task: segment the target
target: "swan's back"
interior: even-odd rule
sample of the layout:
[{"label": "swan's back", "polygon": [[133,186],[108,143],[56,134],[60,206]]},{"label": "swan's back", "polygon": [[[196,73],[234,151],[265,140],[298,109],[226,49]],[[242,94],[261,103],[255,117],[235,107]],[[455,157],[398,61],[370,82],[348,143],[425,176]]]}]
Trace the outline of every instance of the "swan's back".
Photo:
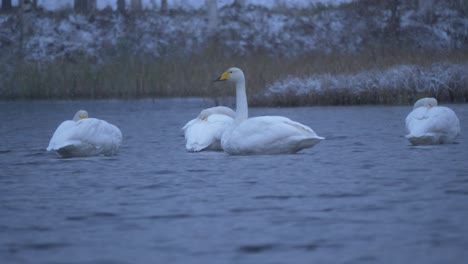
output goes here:
[{"label": "swan's back", "polygon": [[204,150],[212,150],[217,151],[222,150],[220,143],[221,137],[224,132],[231,124],[236,113],[230,108],[221,106],[209,108],[201,111],[198,117],[190,121],[182,128],[186,142],[186,149],[192,152],[196,152]]},{"label": "swan's back", "polygon": [[222,106],[215,106],[217,107],[213,107],[202,110],[199,115],[199,118],[204,119],[208,117],[209,116],[218,114],[219,115],[224,115],[233,118],[235,118],[236,113],[235,112],[235,111],[228,107]]},{"label": "swan's back", "polygon": [[61,124],[54,134],[49,145],[48,150],[54,150],[64,157],[74,157],[102,155],[114,155],[118,150],[122,141],[122,133],[117,127],[103,120],[92,118],[86,118],[76,122],[72,121],[66,121]]},{"label": "swan's back", "polygon": [[453,143],[456,138],[460,133],[460,125],[459,120],[454,111],[447,107],[442,106],[428,107],[422,106],[414,109],[406,118],[406,128],[408,133],[405,137],[414,145],[419,145],[442,144]]},{"label": "swan's back", "polygon": [[324,138],[320,137],[309,127],[281,116],[262,116],[248,119],[240,123],[233,129],[228,131],[223,135],[221,143],[223,148],[227,153],[235,155],[264,154],[274,154],[295,153],[303,149],[312,147]]}]

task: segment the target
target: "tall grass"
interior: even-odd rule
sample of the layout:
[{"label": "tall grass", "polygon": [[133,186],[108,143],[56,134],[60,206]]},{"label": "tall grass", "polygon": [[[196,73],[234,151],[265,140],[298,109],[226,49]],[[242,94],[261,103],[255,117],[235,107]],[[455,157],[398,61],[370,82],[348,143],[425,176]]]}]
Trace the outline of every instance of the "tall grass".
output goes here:
[{"label": "tall grass", "polygon": [[[251,104],[274,105],[316,104],[321,102],[313,99],[311,94],[309,100],[290,97],[294,101],[272,99],[257,97],[272,83],[290,76],[304,77],[316,74],[353,74],[364,70],[383,69],[397,65],[409,64],[423,66],[428,66],[436,62],[461,63],[468,61],[468,52],[464,50],[429,52],[408,51],[392,49],[370,49],[361,53],[334,53],[330,54],[316,53],[307,54],[299,57],[281,57],[260,53],[250,56],[225,55],[225,51],[217,49],[215,44],[199,54],[169,55],[157,59],[139,58],[128,55],[119,56],[99,62],[85,59],[72,61],[64,60],[43,63],[33,62],[17,62],[8,75],[3,74],[0,86],[0,98],[9,100],[22,99],[41,99],[120,98],[124,99],[154,97],[222,97],[234,95],[234,89],[229,85],[219,85],[211,82],[228,67],[235,66],[243,69],[246,75],[247,86]],[[345,97],[348,91],[334,91],[322,98],[324,104],[341,104],[354,102],[338,99]],[[379,103],[371,98],[377,95],[369,94],[368,98],[364,96],[360,99],[360,103]],[[398,100],[392,100],[393,94],[386,99],[384,103],[402,103]],[[375,90],[385,96],[388,90]],[[467,95],[468,87],[461,87]]]}]

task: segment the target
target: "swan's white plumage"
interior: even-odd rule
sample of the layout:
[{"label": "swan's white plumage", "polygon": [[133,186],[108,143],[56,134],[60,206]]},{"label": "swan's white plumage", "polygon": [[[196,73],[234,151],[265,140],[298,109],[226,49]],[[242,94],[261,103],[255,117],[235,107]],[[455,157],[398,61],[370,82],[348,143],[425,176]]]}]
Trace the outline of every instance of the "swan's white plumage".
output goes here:
[{"label": "swan's white plumage", "polygon": [[54,133],[51,139],[47,150],[50,151],[54,150],[62,156],[65,157],[81,157],[101,155],[112,155],[116,154],[122,141],[122,135],[120,130],[115,126],[103,120],[92,118],[87,118],[87,112],[86,117],[76,118],[80,110],[73,120],[68,120],[61,123]]},{"label": "swan's white plumage", "polygon": [[422,98],[416,101],[413,106],[413,110],[420,107],[424,107],[428,108],[436,106],[438,106],[438,103],[436,99],[431,97],[425,97],[427,98]]},{"label": "swan's white plumage", "polygon": [[406,129],[408,133],[405,137],[414,145],[421,145],[444,144],[453,143],[458,135],[460,134],[460,125],[459,120],[454,111],[447,107],[437,105],[437,100],[434,98],[424,98],[417,101],[414,106],[413,111],[409,113],[406,119]]},{"label": "swan's white plumage", "polygon": [[245,80],[243,72],[237,68],[230,68],[217,79],[220,81],[228,80],[236,83],[236,116],[231,126],[226,130],[221,139],[221,145],[224,151],[232,155],[272,154],[281,154],[294,153],[306,148],[312,147],[325,138],[320,137],[309,127],[281,116],[265,116],[248,118],[248,108],[245,87]]},{"label": "swan's white plumage", "polygon": [[281,116],[261,116],[247,119],[226,132],[222,138],[221,144],[226,153],[237,155],[266,154],[278,154],[295,153],[303,149],[311,147],[320,142],[323,138],[318,136],[311,128]]},{"label": "swan's white plumage", "polygon": [[196,152],[204,150],[212,150],[217,151],[222,150],[220,143],[221,137],[227,127],[229,127],[233,120],[235,113],[232,109],[222,106],[213,107],[202,110],[198,117],[188,122],[182,129],[183,130],[186,142],[186,149],[189,151]]}]

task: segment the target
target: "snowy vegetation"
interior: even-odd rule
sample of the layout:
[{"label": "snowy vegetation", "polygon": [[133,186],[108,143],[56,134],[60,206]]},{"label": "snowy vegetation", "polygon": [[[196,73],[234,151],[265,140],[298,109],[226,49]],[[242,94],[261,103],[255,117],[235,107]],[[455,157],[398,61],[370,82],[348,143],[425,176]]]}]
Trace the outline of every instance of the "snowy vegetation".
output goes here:
[{"label": "snowy vegetation", "polygon": [[381,70],[364,71],[354,74],[318,74],[306,77],[290,77],[277,81],[269,86],[264,94],[260,98],[268,99],[268,101],[283,105],[311,104],[392,104],[396,103],[403,104],[410,103],[423,96],[433,96],[449,102],[466,102],[468,82],[468,63],[462,64],[455,64],[437,63],[427,67],[412,65],[400,65]]},{"label": "snowy vegetation", "polygon": [[[386,100],[342,99],[320,101],[320,94],[329,91],[349,90],[350,94],[361,94],[367,91],[413,91],[411,96],[431,91],[431,95],[442,96],[437,92],[443,88],[464,85],[456,88],[468,90],[466,83],[466,67],[468,43],[468,4],[464,1],[434,1],[430,8],[423,6],[417,1],[380,1],[360,0],[336,6],[316,5],[298,8],[225,5],[219,9],[218,25],[213,33],[209,30],[205,9],[172,9],[165,14],[150,10],[124,15],[109,9],[88,15],[78,14],[70,11],[25,13],[21,21],[16,13],[0,14],[0,82],[0,98],[68,98],[93,96],[91,92],[66,92],[74,89],[95,91],[107,87],[98,97],[193,96],[205,96],[212,94],[204,88],[192,88],[206,85],[195,80],[178,83],[169,78],[161,77],[170,74],[169,69],[187,69],[191,66],[203,70],[194,79],[210,77],[235,64],[259,78],[266,67],[275,67],[267,73],[268,81],[254,83],[253,94],[275,99],[277,103],[286,103],[279,94],[308,99],[300,100],[301,104],[358,103],[407,103],[402,99]],[[305,59],[334,58],[345,61],[350,55],[355,60],[361,54],[366,54],[355,68],[339,66],[318,68],[307,64],[323,64],[324,62],[309,62]],[[401,51],[407,54],[414,52],[423,57],[446,52],[458,55],[446,57],[403,59],[399,62],[381,63]],[[60,81],[67,89],[47,87],[55,85],[53,70],[64,75],[75,73],[75,77]],[[451,101],[468,101],[468,94],[464,93],[440,98]],[[124,81],[109,80],[112,71],[117,75],[126,74],[129,79]],[[67,84],[66,80],[77,79],[76,74],[85,80]],[[12,86],[22,86],[30,95],[20,92]],[[128,84],[130,92],[117,85]],[[346,66],[357,63],[342,61]],[[301,70],[301,64],[305,68],[315,72]],[[372,59],[377,63],[362,61]],[[272,66],[272,62],[284,65]]]}]

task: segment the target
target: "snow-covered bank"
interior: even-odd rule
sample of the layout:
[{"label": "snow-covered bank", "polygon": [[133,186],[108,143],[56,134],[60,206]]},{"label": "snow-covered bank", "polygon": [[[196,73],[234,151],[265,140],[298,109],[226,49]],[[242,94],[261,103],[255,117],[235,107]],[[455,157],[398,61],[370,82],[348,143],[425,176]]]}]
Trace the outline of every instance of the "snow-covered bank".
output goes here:
[{"label": "snow-covered bank", "polygon": [[16,13],[0,14],[0,99],[69,98],[118,98],[186,96],[229,96],[227,92],[215,93],[206,82],[219,71],[231,66],[241,67],[248,75],[250,97],[253,104],[288,105],[303,104],[409,103],[413,97],[428,93],[443,101],[468,102],[468,95],[465,69],[468,61],[468,4],[453,0],[433,2],[429,9],[422,9],[416,0],[401,1],[395,12],[388,3],[396,2],[360,0],[337,6],[313,6],[297,8],[249,6],[245,7],[226,5],[219,10],[219,22],[214,32],[209,32],[205,11],[198,9],[172,9],[167,15],[151,10],[123,15],[108,9],[86,16],[68,11],[52,12],[31,11],[25,14],[23,27]]},{"label": "snow-covered bank", "polygon": [[451,102],[468,102],[468,63],[460,64],[437,63],[427,67],[412,65],[403,65],[381,70],[364,71],[354,74],[320,74],[304,77],[290,77],[277,81],[268,87],[265,93],[258,96],[259,100],[272,101],[276,103],[287,104],[289,100],[293,105],[303,100],[302,104],[378,104],[383,103],[392,104],[396,103],[400,104],[411,103],[414,99],[425,95],[434,97]]},{"label": "snow-covered bank", "polygon": [[[352,0],[278,0],[273,1],[271,0],[244,0],[244,3],[250,5],[255,5],[272,8],[279,3],[287,7],[299,8],[307,6],[311,4],[331,4],[336,5],[345,2],[349,2]],[[167,2],[169,9],[199,9],[203,8],[205,4],[205,0],[168,0]],[[73,5],[73,0],[39,0],[38,5],[46,10],[55,11],[63,9],[70,9]],[[109,7],[115,10],[117,6],[116,0],[97,0],[97,9],[103,9]],[[160,1],[150,0],[142,0],[142,6],[146,9],[155,9],[160,8]],[[232,4],[234,0],[217,0],[218,7],[221,7]],[[16,6],[18,0],[13,0],[13,5]],[[129,2],[130,1],[126,1],[128,6]]]},{"label": "snow-covered bank", "polygon": [[[314,6],[288,9],[275,9],[253,6],[242,8],[226,5],[219,10],[219,25],[215,34],[216,44],[231,54],[240,55],[252,54],[259,51],[282,56],[298,56],[305,53],[316,52],[358,52],[371,46],[378,47],[391,44],[408,49],[459,49],[468,47],[468,21],[467,10],[461,10],[456,6],[446,3],[454,1],[435,1],[429,15],[412,1],[402,3],[398,10],[399,18],[398,28],[393,28],[392,15],[387,6],[375,6],[358,1],[335,7]],[[23,50],[25,59],[35,61],[50,61],[56,59],[84,56],[100,60],[104,57],[124,52],[156,58],[171,53],[198,53],[212,44],[205,14],[199,9],[174,11],[166,15],[151,11],[126,17],[110,12],[103,12],[90,16],[63,12],[57,15],[49,13],[26,13]],[[12,14],[1,14],[0,19],[0,54],[12,52],[10,48],[19,43],[20,35],[18,16]]]}]

